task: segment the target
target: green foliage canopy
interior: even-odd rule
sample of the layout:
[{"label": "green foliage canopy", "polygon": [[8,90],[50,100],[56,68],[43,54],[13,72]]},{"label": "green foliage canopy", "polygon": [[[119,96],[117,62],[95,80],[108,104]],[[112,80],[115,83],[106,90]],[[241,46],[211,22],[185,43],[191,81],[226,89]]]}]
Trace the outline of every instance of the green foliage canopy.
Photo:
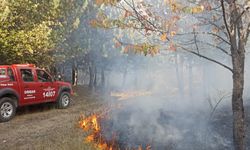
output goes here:
[{"label": "green foliage canopy", "polygon": [[41,66],[47,66],[54,62],[53,54],[58,44],[64,40],[66,35],[68,34],[78,26],[79,22],[78,16],[83,13],[83,11],[87,4],[87,0],[52,0],[54,1],[46,0],[42,1],[34,0],[4,0],[0,2],[0,64],[25,63],[33,63],[38,64]]}]

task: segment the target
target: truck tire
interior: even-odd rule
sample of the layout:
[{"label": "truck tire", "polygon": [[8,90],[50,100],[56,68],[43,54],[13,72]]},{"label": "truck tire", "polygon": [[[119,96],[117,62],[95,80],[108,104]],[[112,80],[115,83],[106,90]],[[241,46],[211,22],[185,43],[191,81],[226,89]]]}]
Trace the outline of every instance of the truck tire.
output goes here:
[{"label": "truck tire", "polygon": [[13,99],[12,99],[8,97],[3,97],[5,98],[1,98],[0,101],[0,122],[6,122],[12,119],[15,115],[16,111],[16,107]]},{"label": "truck tire", "polygon": [[60,96],[57,102],[57,106],[59,109],[63,109],[67,108],[70,104],[70,99],[71,101],[70,96],[71,95],[67,92],[62,92],[60,95]]}]

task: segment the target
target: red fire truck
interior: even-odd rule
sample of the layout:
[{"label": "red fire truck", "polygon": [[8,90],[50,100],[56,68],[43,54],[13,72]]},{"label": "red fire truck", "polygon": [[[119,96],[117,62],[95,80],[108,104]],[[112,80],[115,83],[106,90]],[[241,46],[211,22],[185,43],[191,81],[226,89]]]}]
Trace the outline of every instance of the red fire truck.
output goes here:
[{"label": "red fire truck", "polygon": [[16,108],[22,106],[43,103],[51,102],[55,102],[58,108],[67,108],[70,103],[70,97],[73,93],[72,88],[70,83],[63,82],[57,81],[48,73],[45,70],[37,68],[32,64],[16,64],[12,65],[0,65],[0,122],[5,122],[11,120],[15,116]]}]

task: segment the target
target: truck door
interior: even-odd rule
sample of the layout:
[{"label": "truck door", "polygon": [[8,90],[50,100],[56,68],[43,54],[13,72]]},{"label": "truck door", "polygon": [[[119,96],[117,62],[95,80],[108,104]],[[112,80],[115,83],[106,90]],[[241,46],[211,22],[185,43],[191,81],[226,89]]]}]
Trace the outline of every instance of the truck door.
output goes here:
[{"label": "truck door", "polygon": [[45,102],[54,101],[56,98],[57,92],[58,92],[56,84],[54,83],[52,77],[45,71],[40,69],[36,69],[37,79],[38,77],[38,82],[41,88],[39,88],[39,92],[38,92],[40,97],[41,97],[43,102]]},{"label": "truck door", "polygon": [[34,69],[28,68],[20,68],[21,83],[20,85],[21,89],[22,101],[23,104],[29,104],[38,103],[42,100],[41,99],[38,95],[38,91],[37,90],[39,85],[35,82],[35,76]]}]

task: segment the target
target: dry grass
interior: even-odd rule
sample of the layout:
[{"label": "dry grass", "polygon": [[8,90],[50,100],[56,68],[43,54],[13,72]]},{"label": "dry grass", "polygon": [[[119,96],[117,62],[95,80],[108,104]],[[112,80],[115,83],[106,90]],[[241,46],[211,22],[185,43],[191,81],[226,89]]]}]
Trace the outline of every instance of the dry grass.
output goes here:
[{"label": "dry grass", "polygon": [[83,87],[79,87],[75,89],[77,93],[73,98],[72,104],[70,108],[63,110],[56,109],[51,105],[39,105],[20,109],[17,116],[9,122],[0,124],[0,149],[3,150],[89,150],[96,149],[92,146],[84,142],[85,134],[83,130],[78,127],[78,122],[80,115],[88,115],[93,112],[100,110],[104,105],[104,101],[100,94],[94,93]]}]

